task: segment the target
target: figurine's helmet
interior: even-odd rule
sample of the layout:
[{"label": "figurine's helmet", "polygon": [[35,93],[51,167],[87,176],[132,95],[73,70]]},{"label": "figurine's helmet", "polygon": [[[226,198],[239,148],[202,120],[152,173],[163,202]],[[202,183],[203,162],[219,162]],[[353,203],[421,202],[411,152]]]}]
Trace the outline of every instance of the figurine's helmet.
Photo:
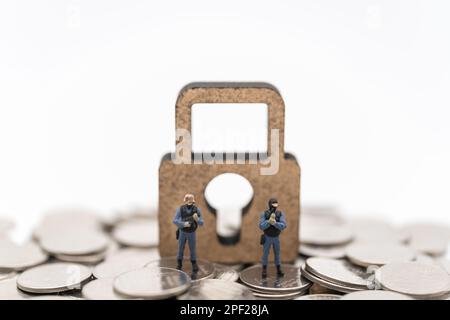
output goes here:
[{"label": "figurine's helmet", "polygon": [[188,204],[193,204],[195,203],[195,199],[193,194],[186,194],[184,197],[184,202]]},{"label": "figurine's helmet", "polygon": [[268,207],[271,208],[277,207],[278,206],[278,202],[276,198],[271,198],[268,203]]}]

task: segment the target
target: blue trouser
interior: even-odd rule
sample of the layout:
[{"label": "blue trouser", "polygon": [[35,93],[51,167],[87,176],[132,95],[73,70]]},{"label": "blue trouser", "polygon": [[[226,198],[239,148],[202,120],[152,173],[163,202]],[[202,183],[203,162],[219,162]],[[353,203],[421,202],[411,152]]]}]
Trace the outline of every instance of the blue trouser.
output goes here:
[{"label": "blue trouser", "polygon": [[195,231],[190,233],[183,232],[181,229],[179,232],[179,239],[178,252],[177,259],[182,260],[184,255],[185,242],[188,241],[188,242],[190,253],[191,260],[196,260],[196,238]]},{"label": "blue trouser", "polygon": [[270,237],[266,235],[264,235],[265,238],[265,242],[263,246],[263,250],[262,265],[267,266],[268,262],[268,258],[270,250],[270,247],[273,246],[273,248],[275,259],[275,265],[280,265],[280,243],[279,236],[274,237]]}]

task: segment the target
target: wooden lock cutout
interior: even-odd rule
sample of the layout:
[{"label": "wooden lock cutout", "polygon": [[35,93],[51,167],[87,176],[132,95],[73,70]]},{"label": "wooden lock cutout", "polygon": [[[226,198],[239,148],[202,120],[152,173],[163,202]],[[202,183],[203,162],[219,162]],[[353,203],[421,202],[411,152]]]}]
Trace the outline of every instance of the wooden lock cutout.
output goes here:
[{"label": "wooden lock cutout", "polygon": [[[262,254],[260,239],[262,232],[258,226],[261,212],[267,209],[267,201],[274,196],[279,200],[279,210],[286,212],[287,228],[280,234],[281,246],[281,258],[283,262],[292,262],[298,257],[300,205],[300,166],[293,155],[284,152],[284,125],[285,107],[282,97],[275,87],[266,83],[228,83],[192,83],[186,86],[180,91],[176,104],[177,147],[182,143],[183,148],[174,153],[167,154],[162,158],[159,170],[159,248],[161,256],[176,256],[178,243],[175,237],[176,227],[172,222],[177,208],[183,204],[183,198],[186,193],[194,193],[197,206],[201,208],[205,225],[197,229],[197,258],[222,263],[251,263],[260,261]],[[197,103],[265,103],[268,107],[268,149],[265,156],[253,162],[252,154],[245,154],[245,160],[237,163],[236,159],[242,155],[234,154],[233,161],[228,158],[221,164],[211,164],[198,161],[200,155],[192,153],[192,140],[180,141],[179,131],[191,132],[191,107]],[[216,216],[205,201],[204,192],[207,185],[215,177],[224,173],[236,173],[246,178],[253,187],[254,195],[242,218],[239,241],[231,246],[221,243],[216,232]],[[188,256],[187,247],[184,256]]]}]

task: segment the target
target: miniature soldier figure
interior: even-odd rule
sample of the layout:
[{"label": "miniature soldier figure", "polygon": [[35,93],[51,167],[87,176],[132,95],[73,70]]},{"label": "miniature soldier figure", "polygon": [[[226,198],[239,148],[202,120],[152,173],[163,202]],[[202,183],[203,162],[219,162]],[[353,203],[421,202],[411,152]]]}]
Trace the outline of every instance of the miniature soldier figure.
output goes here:
[{"label": "miniature soldier figure", "polygon": [[204,222],[201,214],[201,210],[195,204],[194,194],[186,194],[184,197],[184,204],[177,209],[173,222],[178,227],[177,234],[177,238],[179,242],[177,260],[177,269],[182,269],[182,263],[184,254],[185,242],[188,241],[193,272],[197,272],[198,268],[196,254],[196,230],[199,225],[202,226]]},{"label": "miniature soldier figure", "polygon": [[260,218],[259,227],[265,233],[262,237],[261,241],[263,245],[262,268],[262,277],[265,278],[267,277],[267,270],[268,258],[271,246],[273,246],[273,248],[275,259],[275,263],[277,270],[277,276],[281,277],[285,275],[284,274],[281,268],[280,253],[280,243],[279,236],[282,230],[286,229],[286,222],[285,217],[285,213],[277,210],[278,204],[277,199],[273,198],[268,201],[268,209],[261,214]]}]

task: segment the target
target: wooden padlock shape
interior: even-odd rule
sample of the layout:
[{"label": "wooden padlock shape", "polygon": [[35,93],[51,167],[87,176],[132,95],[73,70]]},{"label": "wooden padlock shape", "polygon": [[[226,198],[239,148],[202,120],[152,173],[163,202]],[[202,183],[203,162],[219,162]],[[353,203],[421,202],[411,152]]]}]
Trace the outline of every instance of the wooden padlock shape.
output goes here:
[{"label": "wooden padlock shape", "polygon": [[[190,83],[180,91],[176,104],[177,152],[164,155],[159,170],[159,250],[162,257],[176,255],[178,243],[175,237],[176,227],[172,222],[177,208],[183,204],[183,197],[187,192],[195,195],[197,205],[203,212],[204,226],[198,228],[196,237],[198,258],[221,263],[252,263],[260,261],[262,254],[260,239],[262,232],[259,228],[260,213],[267,209],[268,200],[275,196],[279,201],[279,210],[286,212],[287,228],[280,234],[281,248],[281,258],[283,262],[292,262],[298,257],[300,206],[300,166],[293,155],[284,152],[284,126],[285,108],[283,99],[275,87],[266,83]],[[265,103],[268,107],[268,144],[266,156],[256,161],[247,153],[245,161],[236,161],[239,156],[234,154],[233,161],[226,160],[219,164],[202,161],[199,155],[192,153],[192,144],[190,138],[180,137],[179,132],[191,133],[191,108],[195,103]],[[246,178],[253,187],[254,194],[242,217],[239,241],[231,245],[222,244],[216,232],[216,216],[205,200],[204,193],[206,187],[213,178],[224,173],[236,173]],[[185,255],[189,255],[187,245]],[[269,255],[273,260],[273,252]],[[182,148],[177,147],[182,143]]]}]

